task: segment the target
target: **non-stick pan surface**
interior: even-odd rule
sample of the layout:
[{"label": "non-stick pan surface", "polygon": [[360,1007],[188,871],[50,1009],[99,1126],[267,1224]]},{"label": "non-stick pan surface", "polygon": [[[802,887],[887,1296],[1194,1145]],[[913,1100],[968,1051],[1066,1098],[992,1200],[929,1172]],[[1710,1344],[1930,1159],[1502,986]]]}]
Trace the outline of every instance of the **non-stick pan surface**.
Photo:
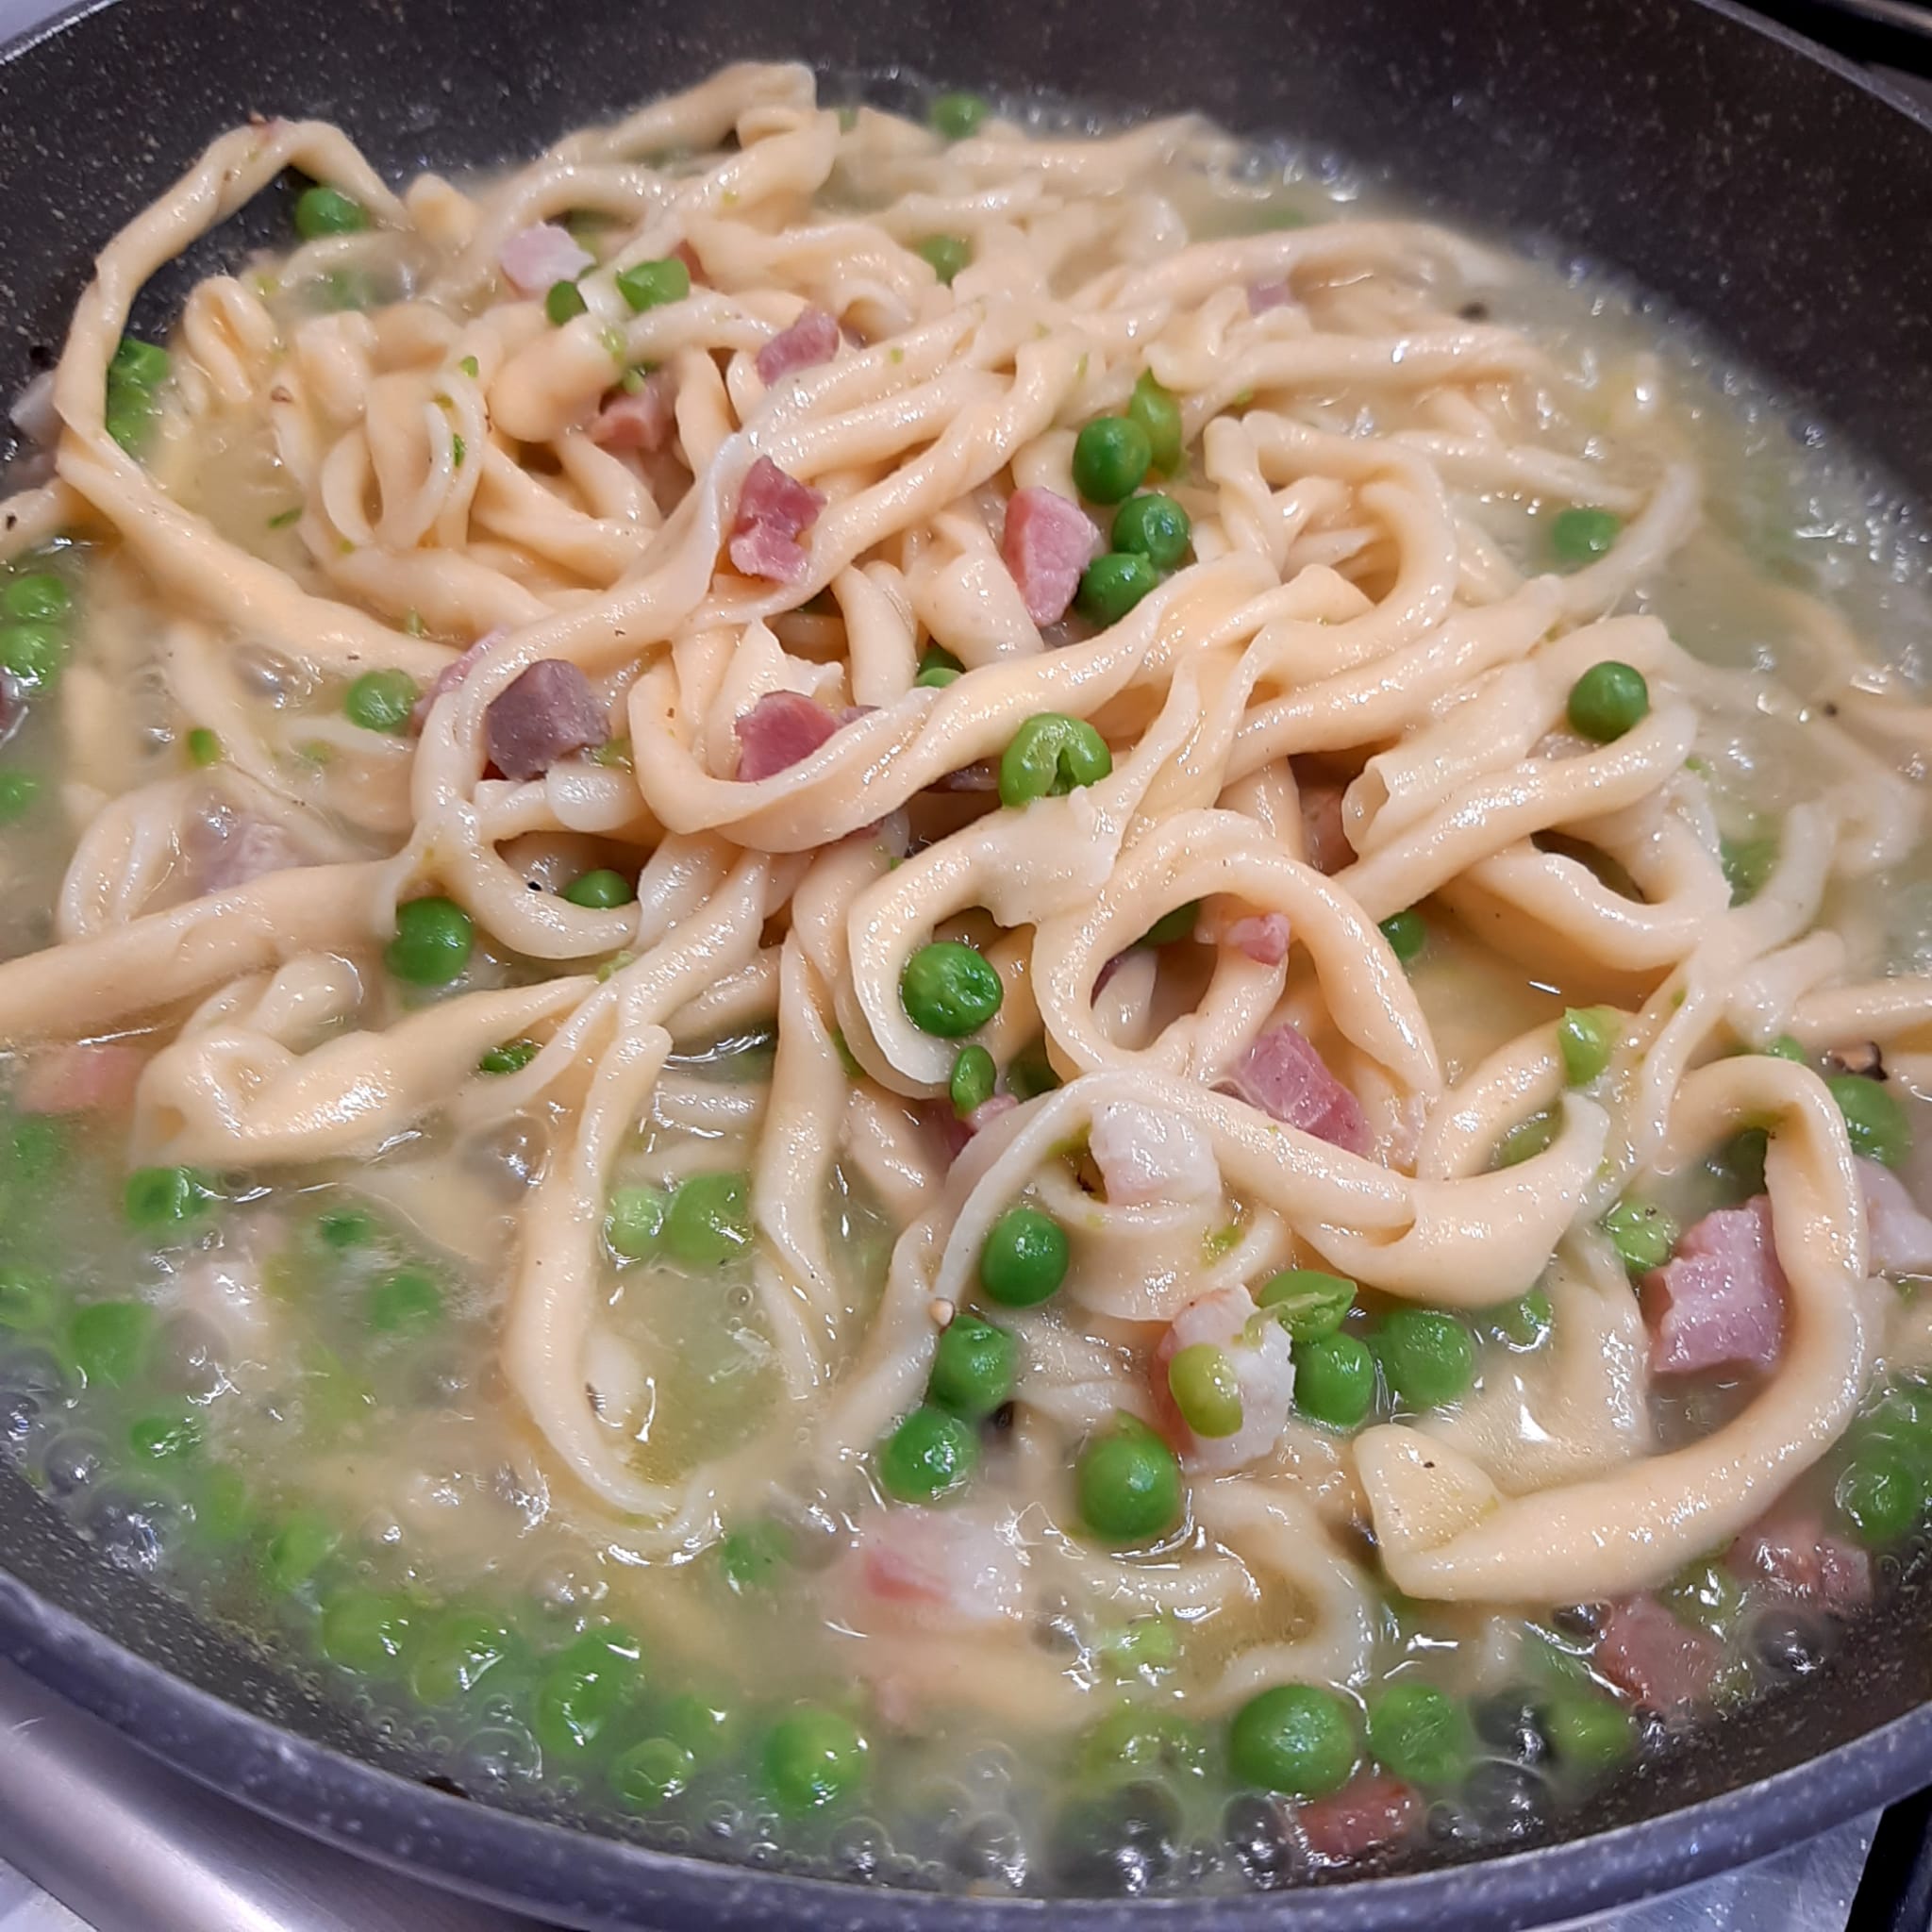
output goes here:
[{"label": "non-stick pan surface", "polygon": [[[746,57],[804,58],[833,71],[912,69],[964,84],[1155,109],[1200,107],[1240,131],[1284,132],[1393,176],[1445,213],[1620,270],[1683,310],[1883,464],[1922,502],[1932,488],[1932,126],[1840,64],[1724,6],[1683,0],[124,0],[82,11],[0,58],[0,394],[50,359],[94,249],[215,133],[251,111],[338,119],[389,175],[524,156],[560,132]],[[108,1567],[12,1474],[0,1467],[0,1650],[208,1784],[346,1845],[579,1926],[997,1929],[1048,1920],[1068,1930],[1282,1925],[1341,1932],[1541,1924],[1669,1886],[1781,1846],[1932,1778],[1932,1574],[1913,1574],[1887,1610],[1808,1682],[1642,1769],[1564,1829],[1583,1835],[1480,1863],[1228,1902],[973,1902],[843,1887],[666,1856],[450,1796],[357,1719],[134,1576]],[[199,268],[241,247],[246,218],[195,251]],[[157,321],[187,285],[184,271],[152,292]]]}]

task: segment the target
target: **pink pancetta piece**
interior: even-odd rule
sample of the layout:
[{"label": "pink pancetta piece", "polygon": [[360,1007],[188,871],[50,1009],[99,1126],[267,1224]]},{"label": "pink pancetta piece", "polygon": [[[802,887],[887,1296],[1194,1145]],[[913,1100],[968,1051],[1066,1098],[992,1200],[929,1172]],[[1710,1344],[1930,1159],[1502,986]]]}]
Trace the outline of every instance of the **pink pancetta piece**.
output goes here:
[{"label": "pink pancetta piece", "polygon": [[1891,1274],[1924,1274],[1932,1272],[1932,1221],[1918,1208],[1902,1182],[1888,1169],[1875,1161],[1860,1158],[1856,1162],[1867,1210],[1870,1261],[1874,1270]]},{"label": "pink pancetta piece", "polygon": [[761,346],[756,358],[759,378],[769,387],[786,375],[833,359],[842,340],[836,318],[821,308],[808,307],[789,327],[785,328]]},{"label": "pink pancetta piece", "polygon": [[463,682],[481,655],[507,634],[500,628],[485,634],[441,669],[428,689],[417,700],[408,718],[411,734],[420,735],[436,702]]},{"label": "pink pancetta piece", "polygon": [[148,1056],[139,1048],[118,1041],[63,1044],[37,1051],[30,1057],[12,1094],[14,1106],[21,1113],[60,1115],[99,1111],[124,1111],[129,1107]]},{"label": "pink pancetta piece", "polygon": [[1716,1210],[1703,1218],[1680,1237],[1672,1260],[1644,1277],[1641,1298],[1653,1335],[1649,1368],[1657,1374],[1691,1374],[1723,1366],[1766,1366],[1777,1358],[1784,1328],[1785,1279],[1774,1247],[1769,1198],[1761,1195],[1739,1208]]},{"label": "pink pancetta piece", "polygon": [[1287,281],[1274,280],[1248,285],[1247,293],[1248,304],[1251,313],[1257,315],[1291,304],[1293,298]]},{"label": "pink pancetta piece", "polygon": [[1286,916],[1278,913],[1242,917],[1230,924],[1224,935],[1226,942],[1258,963],[1269,965],[1280,964],[1287,957],[1291,940],[1291,925]]},{"label": "pink pancetta piece", "polygon": [[866,1522],[856,1553],[860,1595],[878,1605],[889,1606],[922,1622],[980,1626],[999,1623],[1018,1613],[1024,1583],[1024,1562],[1019,1549],[994,1526],[960,1512],[897,1506]]},{"label": "pink pancetta piece", "polygon": [[675,393],[669,373],[661,368],[648,376],[638,390],[612,391],[590,425],[591,441],[608,450],[655,453],[666,446],[675,425]]},{"label": "pink pancetta piece", "polygon": [[839,727],[839,721],[824,707],[799,692],[781,691],[767,693],[733,722],[741,751],[736,777],[742,782],[758,782],[804,760],[830,739]]},{"label": "pink pancetta piece", "polygon": [[205,836],[198,827],[187,852],[190,873],[197,894],[211,894],[236,889],[265,875],[307,863],[306,857],[285,827],[272,821],[223,812],[208,822]]},{"label": "pink pancetta piece", "polygon": [[1312,1858],[1324,1865],[1347,1863],[1380,1848],[1400,1842],[1411,1835],[1424,1817],[1424,1806],[1416,1789],[1380,1771],[1361,1774],[1339,1792],[1297,1807],[1295,1818]]},{"label": "pink pancetta piece", "polygon": [[1707,1698],[1724,1659],[1723,1644],[1709,1632],[1683,1622],[1654,1596],[1642,1595],[1620,1601],[1611,1608],[1592,1656],[1595,1667],[1605,1677],[1643,1705],[1666,1714]]},{"label": "pink pancetta piece", "polygon": [[1862,1549],[1825,1531],[1818,1514],[1807,1512],[1777,1515],[1744,1531],[1727,1553],[1727,1564],[1740,1578],[1766,1586],[1777,1594],[1802,1599],[1836,1614],[1848,1616],[1870,1601],[1873,1586],[1870,1556]]},{"label": "pink pancetta piece", "polygon": [[828,499],[784,472],[768,458],[760,456],[746,474],[727,550],[733,564],[745,575],[791,584],[804,578],[809,567],[809,556],[797,540],[815,521]]},{"label": "pink pancetta piece", "polygon": [[1027,615],[1038,625],[1052,625],[1066,615],[1086,568],[1103,545],[1099,530],[1075,503],[1044,488],[1029,487],[1015,491],[1008,503],[1001,544],[1002,558],[1019,588]]},{"label": "pink pancetta piece", "polygon": [[499,265],[514,288],[525,296],[542,294],[558,281],[574,280],[594,264],[594,258],[578,244],[564,226],[545,222],[518,231],[502,242],[498,255]]},{"label": "pink pancetta piece", "polygon": [[1355,861],[1356,855],[1346,836],[1342,807],[1344,786],[1321,777],[1300,778],[1300,805],[1307,864],[1327,875],[1341,871]]},{"label": "pink pancetta piece", "polygon": [[1283,1025],[1260,1035],[1226,1083],[1236,1095],[1280,1122],[1358,1155],[1367,1156],[1374,1146],[1365,1115],[1356,1096],[1332,1074],[1315,1048],[1292,1026]]},{"label": "pink pancetta piece", "polygon": [[574,752],[604,743],[608,736],[608,713],[580,669],[564,659],[544,658],[529,666],[488,706],[485,715],[485,738],[491,762],[507,777],[521,782],[539,777],[558,759]]},{"label": "pink pancetta piece", "polygon": [[1135,1103],[1111,1100],[1093,1113],[1088,1146],[1100,1174],[1110,1207],[1136,1207],[1158,1201],[1187,1202],[1218,1195],[1221,1178],[1210,1144],[1190,1122]]},{"label": "pink pancetta piece", "polygon": [[[1244,1288],[1227,1287],[1195,1298],[1180,1308],[1153,1350],[1150,1391],[1162,1428],[1191,1468],[1221,1472],[1241,1468],[1271,1453],[1286,1424],[1292,1401],[1294,1379],[1291,1337],[1277,1321],[1256,1323],[1257,1307]],[[1224,1348],[1232,1363],[1242,1406],[1241,1425],[1230,1436],[1216,1438],[1196,1436],[1180,1416],[1167,1381],[1169,1363],[1185,1348],[1205,1344]]]}]

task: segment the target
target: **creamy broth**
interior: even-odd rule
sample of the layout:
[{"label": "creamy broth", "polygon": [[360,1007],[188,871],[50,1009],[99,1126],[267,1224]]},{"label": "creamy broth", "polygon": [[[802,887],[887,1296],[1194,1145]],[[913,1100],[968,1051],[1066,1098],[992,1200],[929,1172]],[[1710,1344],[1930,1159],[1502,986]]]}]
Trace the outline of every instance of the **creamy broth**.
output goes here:
[{"label": "creamy broth", "polygon": [[[1810,1673],[1896,1574],[1932,1489],[1926,1156],[1932,887],[1923,835],[1923,558],[1897,507],[1694,338],[1609,285],[1415,222],[1382,190],[1186,121],[1106,129],[939,94],[906,115],[824,104],[802,69],[742,67],[502,177],[385,186],[333,129],[276,123],[237,132],[104,255],[14,479],[3,584],[0,1385],[18,1464],[96,1543],[355,1699],[465,1791],[724,1857],[913,1885],[1051,1892],[1230,1890],[1530,1842],[1607,1780]],[[259,191],[288,194],[297,240],[195,288],[164,347],[123,338],[133,293],[198,232]]]}]

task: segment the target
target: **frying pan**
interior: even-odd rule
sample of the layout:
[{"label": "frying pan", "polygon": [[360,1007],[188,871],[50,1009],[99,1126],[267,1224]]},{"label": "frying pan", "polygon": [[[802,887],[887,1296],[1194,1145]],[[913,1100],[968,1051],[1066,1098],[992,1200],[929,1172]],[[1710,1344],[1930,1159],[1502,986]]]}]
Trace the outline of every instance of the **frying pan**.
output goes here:
[{"label": "frying pan", "polygon": [[[389,176],[526,155],[565,128],[693,80],[727,58],[805,57],[825,70],[872,72],[886,101],[901,64],[964,86],[1052,90],[1105,105],[1164,110],[1199,107],[1239,131],[1282,132],[1393,176],[1443,213],[1626,275],[1709,331],[1882,464],[1921,502],[1932,493],[1932,128],[1913,108],[1812,46],[1713,0],[1115,0],[1102,6],[1004,0],[841,0],[808,9],[770,0],[121,0],[80,9],[0,58],[0,391],[8,394],[53,355],[93,250],[216,132],[252,110],[339,119]],[[425,1782],[437,1772],[298,1677],[95,1554],[12,1473],[0,1467],[0,1651],[208,1785],[349,1848],[576,1927],[791,1928],[807,1922],[864,1932],[1006,1932],[1048,1922],[1070,1932],[1241,1932],[1265,1924],[1315,1932],[1539,1924],[1674,1886],[1782,1846],[1932,1779],[1932,1564],[1909,1563],[1887,1608],[1807,1682],[1641,1766],[1545,1841],[1512,1856],[1232,1901],[985,1901],[851,1887],[669,1854],[451,1795]],[[151,294],[155,325],[200,274],[280,221],[262,208],[204,244]]]}]

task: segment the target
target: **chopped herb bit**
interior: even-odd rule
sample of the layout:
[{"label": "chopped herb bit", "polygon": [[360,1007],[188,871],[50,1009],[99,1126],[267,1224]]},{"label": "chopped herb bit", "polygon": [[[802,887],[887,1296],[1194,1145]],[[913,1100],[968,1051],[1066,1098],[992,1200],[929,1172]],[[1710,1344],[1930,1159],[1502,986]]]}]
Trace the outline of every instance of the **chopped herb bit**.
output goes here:
[{"label": "chopped herb bit", "polygon": [[206,727],[195,727],[189,732],[186,742],[191,761],[198,767],[209,767],[220,761],[223,756],[223,748],[220,738],[214,731]]},{"label": "chopped herb bit", "polygon": [[474,379],[480,376],[480,367],[477,358],[472,354],[461,358],[458,366],[462,373]]},{"label": "chopped herb bit", "polygon": [[302,506],[295,506],[268,519],[268,528],[280,530],[289,527],[298,522],[302,513]]}]

